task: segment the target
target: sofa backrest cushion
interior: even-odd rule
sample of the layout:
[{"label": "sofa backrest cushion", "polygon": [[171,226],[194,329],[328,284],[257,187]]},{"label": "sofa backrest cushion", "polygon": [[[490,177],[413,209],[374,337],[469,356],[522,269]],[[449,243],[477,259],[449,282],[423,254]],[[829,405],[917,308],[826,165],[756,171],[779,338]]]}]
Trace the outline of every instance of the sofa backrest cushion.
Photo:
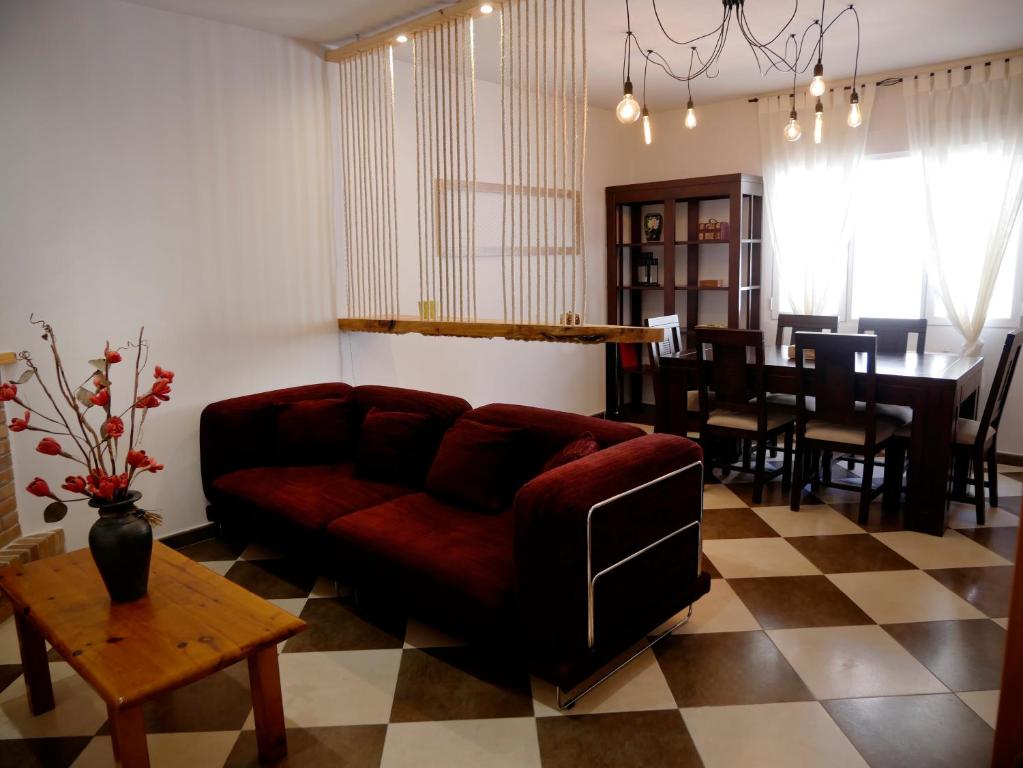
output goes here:
[{"label": "sofa backrest cushion", "polygon": [[428,414],[393,411],[384,411],[374,407],[366,414],[359,433],[355,458],[355,471],[357,476],[363,479],[396,484],[417,488],[422,488],[444,433],[445,425],[437,418]]},{"label": "sofa backrest cushion", "polygon": [[527,444],[527,432],[521,428],[486,424],[462,418],[445,433],[424,485],[428,493],[448,502],[486,513],[497,513],[509,506],[514,495],[527,478],[522,466]]},{"label": "sofa backrest cushion", "polygon": [[341,398],[329,398],[277,403],[275,447],[276,464],[283,466],[300,466],[341,463],[351,460],[355,453],[356,444],[364,414],[362,407],[353,397],[347,395]]},{"label": "sofa backrest cushion", "polygon": [[464,399],[448,395],[395,387],[375,385],[363,385],[354,388],[352,394],[367,412],[374,407],[382,411],[417,413],[433,416],[440,420],[445,428],[454,422],[457,418],[470,409],[470,405]]},{"label": "sofa backrest cushion", "polygon": [[200,422],[201,469],[204,489],[209,499],[213,491],[212,484],[216,478],[242,468],[264,466],[274,463],[277,404],[288,402],[326,398],[340,398],[351,392],[352,386],[338,382],[302,386],[237,397],[212,403],[204,408]]},{"label": "sofa backrest cushion", "polygon": [[527,431],[528,443],[526,449],[530,462],[526,467],[527,479],[539,474],[545,463],[559,451],[585,433],[591,433],[601,449],[644,435],[643,430],[635,426],[582,415],[521,405],[505,404],[491,404],[470,411],[462,417],[486,424],[522,428]]}]

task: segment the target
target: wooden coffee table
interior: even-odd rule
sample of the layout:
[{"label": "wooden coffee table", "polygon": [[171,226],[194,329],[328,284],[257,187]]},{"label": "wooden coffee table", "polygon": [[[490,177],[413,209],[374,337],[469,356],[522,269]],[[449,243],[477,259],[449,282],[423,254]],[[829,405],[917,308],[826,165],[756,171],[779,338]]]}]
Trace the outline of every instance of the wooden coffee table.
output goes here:
[{"label": "wooden coffee table", "polygon": [[112,605],[90,554],[86,549],[24,565],[12,565],[0,570],[0,589],[12,600],[30,710],[37,715],[55,708],[45,640],[97,691],[107,704],[116,764],[131,768],[149,766],[142,703],[201,678],[244,658],[248,661],[256,733],[260,759],[280,759],[287,750],[276,644],[304,630],[306,623],[160,543],[154,543],[148,595],[132,603]]}]

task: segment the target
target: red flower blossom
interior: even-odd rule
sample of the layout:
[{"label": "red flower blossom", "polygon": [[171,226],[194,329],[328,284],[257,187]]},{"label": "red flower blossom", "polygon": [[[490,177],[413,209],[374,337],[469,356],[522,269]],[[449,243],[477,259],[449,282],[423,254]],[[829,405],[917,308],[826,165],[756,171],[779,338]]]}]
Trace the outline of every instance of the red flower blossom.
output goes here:
[{"label": "red flower blossom", "polygon": [[85,493],[86,489],[86,481],[84,477],[78,476],[67,476],[61,487],[66,490],[73,493]]},{"label": "red flower blossom", "polygon": [[169,383],[173,382],[175,375],[173,371],[164,369],[157,365],[154,370],[154,378],[159,379],[164,379]]},{"label": "red flower blossom", "polygon": [[164,465],[151,460],[149,464],[145,469],[151,473],[155,473],[164,469]]},{"label": "red flower blossom", "polygon": [[118,489],[127,489],[129,482],[129,477],[128,473],[123,473],[114,478],[116,485]]},{"label": "red flower blossom", "polygon": [[127,453],[126,461],[129,466],[136,468],[142,468],[149,464],[150,460],[145,451],[143,450],[129,450]]},{"label": "red flower blossom", "polygon": [[52,493],[46,481],[36,476],[25,489],[30,493],[38,497],[48,497],[55,498]]},{"label": "red flower blossom", "polygon": [[109,344],[107,344],[104,354],[107,363],[110,364],[121,362],[122,358],[121,354],[115,349],[110,348]]},{"label": "red flower blossom", "polygon": [[117,482],[116,478],[110,477],[103,477],[99,482],[89,487],[91,494],[105,500],[112,500],[117,489]]},{"label": "red flower blossom", "polygon": [[159,406],[161,401],[156,395],[149,395],[141,397],[137,400],[135,406],[138,408],[155,408]]},{"label": "red flower blossom", "polygon": [[12,381],[5,383],[0,383],[0,401],[9,401],[14,399],[17,395],[18,388],[16,383]]},{"label": "red flower blossom", "polygon": [[110,401],[110,393],[108,387],[104,387],[95,394],[89,397],[90,402],[94,405],[104,407],[108,405]]},{"label": "red flower blossom", "polygon": [[23,418],[13,417],[9,425],[10,432],[19,432],[27,430],[30,418],[30,411],[25,411]]},{"label": "red flower blossom", "polygon": [[103,430],[107,437],[116,439],[121,437],[124,432],[124,424],[122,419],[116,416],[112,416],[103,424]]},{"label": "red flower blossom", "polygon": [[42,454],[53,456],[59,455],[62,453],[62,449],[59,443],[54,439],[50,437],[43,437],[35,449]]},{"label": "red flower blossom", "polygon": [[170,383],[167,379],[158,379],[154,384],[151,390],[151,394],[163,401],[169,400],[171,390]]}]

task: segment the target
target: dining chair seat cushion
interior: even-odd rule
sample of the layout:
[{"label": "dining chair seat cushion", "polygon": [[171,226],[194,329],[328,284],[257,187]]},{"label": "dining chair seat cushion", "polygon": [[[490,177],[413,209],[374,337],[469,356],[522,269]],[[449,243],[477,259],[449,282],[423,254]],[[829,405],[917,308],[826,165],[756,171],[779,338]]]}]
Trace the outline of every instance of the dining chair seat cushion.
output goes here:
[{"label": "dining chair seat cushion", "polygon": [[[864,426],[849,424],[842,424],[817,419],[807,421],[805,434],[807,439],[855,445],[864,445],[866,441],[866,431]],[[875,439],[876,443],[881,443],[894,435],[896,430],[900,425],[888,419],[879,417],[876,422]]]},{"label": "dining chair seat cushion", "polygon": [[[721,408],[710,411],[707,421],[707,425],[711,426],[755,432],[759,429],[756,415]],[[767,429],[772,430],[792,421],[794,416],[790,410],[778,407],[768,406],[767,411]]]},{"label": "dining chair seat cushion", "polygon": [[[900,426],[909,424],[912,420],[913,416],[913,412],[912,407],[877,403],[876,406],[876,413],[879,418],[884,418],[897,423]],[[856,406],[857,412],[861,412],[865,411],[865,403],[861,402],[857,402]]]},{"label": "dining chair seat cushion", "polygon": [[897,429],[895,433],[895,437],[901,439],[910,439],[912,434],[912,422],[901,426]]},{"label": "dining chair seat cushion", "polygon": [[[955,442],[960,445],[972,445],[976,442],[980,428],[980,422],[972,419],[959,418],[956,425]],[[993,439],[996,434],[996,428],[989,426],[984,440],[985,444]]]}]

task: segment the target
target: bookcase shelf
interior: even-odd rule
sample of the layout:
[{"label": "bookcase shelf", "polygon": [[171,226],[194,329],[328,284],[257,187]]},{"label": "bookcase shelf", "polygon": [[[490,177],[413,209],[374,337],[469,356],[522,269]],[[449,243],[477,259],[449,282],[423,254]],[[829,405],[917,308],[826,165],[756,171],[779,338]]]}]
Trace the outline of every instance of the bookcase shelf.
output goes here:
[{"label": "bookcase shelf", "polygon": [[[699,323],[715,323],[727,328],[760,328],[763,178],[747,174],[724,175],[607,187],[606,192],[607,281],[607,323],[641,326],[647,317],[678,314],[684,345],[691,343],[692,331]],[[621,345],[607,345],[606,417],[624,420],[650,407],[643,399],[645,376],[653,368],[647,345],[632,345],[624,352]],[[659,285],[637,285],[635,258],[648,247],[658,260]],[[710,240],[694,239],[700,222],[712,217],[729,223],[729,238]],[[661,239],[647,242],[643,240],[642,218],[653,211],[662,215]],[[723,286],[699,286],[700,277],[725,281]]]}]

